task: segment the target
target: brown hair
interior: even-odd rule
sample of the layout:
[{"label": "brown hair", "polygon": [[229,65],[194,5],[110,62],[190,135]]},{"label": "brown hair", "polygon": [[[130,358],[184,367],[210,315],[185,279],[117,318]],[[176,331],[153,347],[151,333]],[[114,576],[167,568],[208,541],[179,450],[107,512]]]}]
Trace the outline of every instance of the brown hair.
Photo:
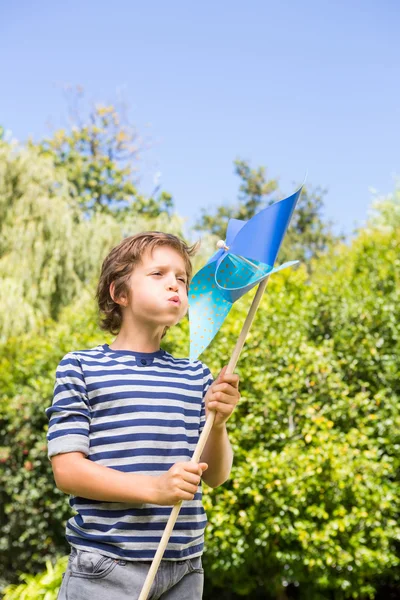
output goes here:
[{"label": "brown hair", "polygon": [[[157,231],[147,231],[123,239],[117,246],[112,249],[103,262],[96,293],[96,298],[101,316],[99,325],[101,329],[108,331],[116,336],[122,326],[122,313],[120,305],[111,298],[110,286],[114,282],[114,298],[118,299],[123,293],[129,297],[129,280],[134,267],[141,262],[144,253],[148,250],[152,251],[157,246],[170,246],[180,254],[184,260],[187,279],[187,290],[192,276],[192,268],[190,257],[194,255],[199,248],[200,242],[189,246],[177,236]],[[162,338],[166,334],[167,326],[163,333]]]}]

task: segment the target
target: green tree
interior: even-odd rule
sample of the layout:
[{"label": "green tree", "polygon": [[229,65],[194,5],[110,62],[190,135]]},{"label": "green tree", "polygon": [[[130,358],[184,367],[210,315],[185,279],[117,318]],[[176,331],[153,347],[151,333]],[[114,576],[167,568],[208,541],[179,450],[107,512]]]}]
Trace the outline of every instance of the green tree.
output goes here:
[{"label": "green tree", "polygon": [[323,214],[325,190],[319,187],[315,187],[305,185],[293,215],[279,255],[279,262],[296,259],[308,265],[308,269],[310,269],[310,259],[321,255],[339,241],[343,241],[344,237],[342,234],[334,234],[332,228],[332,223],[324,219]]},{"label": "green tree", "polygon": [[[343,237],[337,236],[332,232],[332,224],[323,219],[323,198],[326,192],[320,188],[305,186],[301,195],[279,255],[280,262],[296,259],[308,262],[311,257],[319,255],[327,250],[331,245]],[[274,202],[277,198],[272,198],[272,194],[278,191],[278,183],[276,179],[267,179],[265,166],[252,170],[247,161],[241,160],[234,161],[235,173],[241,180],[239,188],[238,202],[233,205],[220,205],[213,215],[208,210],[202,209],[202,213],[193,228],[197,231],[205,231],[219,239],[225,239],[227,225],[229,218],[248,220],[263,208]]]},{"label": "green tree", "polygon": [[54,157],[44,155],[41,149],[31,144],[24,148],[0,140],[0,341],[27,331],[33,331],[45,317],[57,319],[60,310],[72,302],[86,289],[92,289],[103,259],[109,249],[124,237],[146,229],[166,230],[181,235],[184,221],[177,215],[156,209],[146,210],[121,209],[117,215],[106,211],[94,211],[89,218],[71,193],[71,181],[67,178],[65,170],[54,162]]},{"label": "green tree", "polygon": [[75,116],[75,122],[70,129],[59,129],[53,135],[40,143],[43,154],[52,158],[56,167],[63,169],[70,184],[70,195],[87,216],[97,212],[112,214],[122,220],[128,211],[156,218],[162,211],[170,215],[173,211],[173,200],[169,193],[157,190],[148,198],[139,193],[136,184],[138,158],[142,143],[136,130],[113,105],[96,104],[90,111],[86,120],[79,112]]},{"label": "green tree", "polygon": [[[243,398],[230,424],[231,435],[235,442],[235,468],[230,482],[211,493],[208,507],[210,524],[205,565],[210,570],[214,596],[218,593],[214,586],[226,587],[251,598],[285,597],[286,587],[298,585],[296,598],[373,598],[380,577],[387,577],[398,586],[399,484],[400,415],[398,378],[400,305],[399,254],[399,232],[361,232],[351,247],[337,246],[322,259],[313,262],[313,277],[309,282],[303,268],[274,278],[258,313],[238,368],[244,379]],[[229,356],[225,349],[232,348],[239,326],[233,332],[221,331],[204,358],[210,366],[224,364]],[[243,322],[245,312],[231,316],[232,322]]]},{"label": "green tree", "polygon": [[375,229],[377,228],[389,231],[400,228],[400,180],[397,180],[394,192],[385,196],[377,196],[372,204],[367,224],[367,228]]},{"label": "green tree", "polygon": [[215,214],[210,214],[210,210],[202,209],[201,216],[196,223],[194,227],[195,231],[203,231],[215,236],[219,239],[225,239],[226,229],[227,223],[229,218],[234,218],[246,220],[250,219],[257,212],[264,207],[265,202],[265,198],[270,196],[272,192],[276,191],[278,187],[277,180],[273,179],[269,180],[266,179],[266,168],[261,166],[257,169],[251,169],[249,165],[245,160],[234,160],[234,172],[241,180],[238,199],[240,201],[235,205],[224,205],[218,206]]},{"label": "green tree", "polygon": [[[271,599],[291,597],[287,590],[296,585],[297,598],[312,600],[373,597],[381,579],[399,586],[399,462],[400,432],[398,363],[400,354],[399,230],[388,232],[377,229],[360,233],[350,246],[338,245],[325,256],[314,260],[312,280],[304,268],[278,274],[271,280],[236,369],[240,375],[242,399],[228,426],[236,455],[231,479],[217,490],[205,489],[205,501],[209,519],[204,560],[207,575],[206,598],[220,597],[229,600],[245,597]],[[1,481],[0,545],[3,572],[34,571],[55,555],[65,552],[64,522],[69,513],[66,497],[55,489],[46,453],[44,408],[50,405],[55,366],[68,350],[91,347],[104,342],[104,335],[97,329],[95,307],[84,298],[62,311],[58,324],[47,322],[40,337],[24,336],[10,339],[0,347],[0,377],[1,399],[0,436],[3,441],[0,475]],[[235,305],[221,330],[202,358],[215,375],[229,359],[251,300],[252,292]],[[168,331],[163,347],[177,356],[188,356],[188,321]]]},{"label": "green tree", "polygon": [[262,166],[257,169],[251,169],[248,163],[243,160],[237,160],[234,162],[235,168],[235,173],[240,177],[241,181],[239,188],[239,197],[240,205],[238,214],[240,219],[249,219],[260,210],[264,197],[270,195],[277,190],[278,186],[277,180],[266,180],[266,169]]}]

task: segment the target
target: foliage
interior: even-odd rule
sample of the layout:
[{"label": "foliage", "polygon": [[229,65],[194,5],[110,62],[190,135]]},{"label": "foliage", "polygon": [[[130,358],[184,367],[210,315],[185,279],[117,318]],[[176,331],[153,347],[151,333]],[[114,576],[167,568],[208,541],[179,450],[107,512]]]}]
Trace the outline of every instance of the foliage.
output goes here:
[{"label": "foliage", "polygon": [[64,311],[62,324],[58,326],[49,320],[36,337],[28,335],[11,338],[0,347],[0,388],[2,392],[0,399],[0,438],[2,442],[0,465],[0,507],[0,566],[4,573],[15,578],[16,574],[22,571],[35,572],[45,561],[68,551],[64,535],[63,524],[70,514],[67,497],[55,487],[50,462],[47,458],[47,445],[46,441],[47,419],[43,410],[51,404],[55,369],[61,357],[73,347],[97,345],[94,339],[98,332],[94,310],[94,301],[85,293],[79,301]]},{"label": "foliage", "polygon": [[135,184],[136,165],[141,145],[141,141],[136,130],[113,105],[99,105],[93,107],[86,119],[78,114],[70,130],[64,129],[57,130],[52,137],[43,141],[40,146],[44,154],[52,158],[56,167],[64,170],[71,187],[71,196],[86,215],[97,213],[113,214],[120,220],[128,213],[144,214],[150,217],[157,217],[162,211],[172,215],[173,203],[171,195],[164,191],[156,197],[147,198],[139,193]]},{"label": "foliage", "polygon": [[219,239],[225,239],[226,229],[226,224],[229,218],[234,218],[246,220],[250,218],[262,208],[264,197],[277,190],[278,185],[276,180],[266,180],[266,171],[264,166],[257,169],[251,169],[248,163],[243,160],[234,160],[235,172],[240,178],[241,182],[239,189],[239,203],[235,207],[224,205],[218,206],[216,212],[213,216],[209,210],[203,209],[194,229],[198,231],[205,231],[215,236]]},{"label": "foliage", "polygon": [[99,272],[100,265],[107,252],[124,237],[146,229],[168,229],[171,233],[182,234],[183,221],[180,217],[163,212],[153,217],[126,210],[117,221],[111,214],[98,212],[87,218],[79,207],[72,202],[71,186],[62,169],[56,167],[50,157],[43,156],[37,147],[22,148],[0,141],[0,340],[4,341],[10,336],[34,330],[42,320],[47,318],[58,319],[60,310],[74,301],[86,289],[92,289]]},{"label": "foliage", "polygon": [[62,575],[66,568],[68,557],[62,557],[53,565],[50,561],[46,561],[46,571],[35,575],[23,575],[21,578],[23,583],[8,586],[4,591],[3,600],[57,600],[58,591],[62,581]]},{"label": "foliage", "polygon": [[[297,597],[309,599],[334,589],[336,598],[373,598],[379,576],[384,576],[399,584],[399,473],[400,426],[398,366],[400,351],[399,231],[389,234],[377,231],[360,235],[350,250],[344,246],[338,247],[316,264],[312,282],[307,282],[303,269],[274,278],[257,316],[237,370],[244,378],[243,399],[229,426],[235,450],[235,467],[229,482],[210,494],[207,507],[210,521],[205,562],[213,586],[229,586],[245,596],[260,597],[282,595],[284,587],[298,585]],[[238,329],[220,333],[204,359],[215,372],[230,357],[224,348],[232,348]],[[243,322],[244,311],[229,317],[236,322]]]},{"label": "foliage", "polygon": [[311,264],[311,259],[322,255],[335,244],[344,239],[342,234],[337,235],[332,232],[332,223],[328,222],[323,216],[324,200],[325,191],[318,187],[314,188],[310,186],[305,185],[291,220],[290,226],[283,242],[281,251],[279,254],[279,261],[282,263],[288,260],[296,259],[304,262],[310,270]]},{"label": "foliage", "polygon": [[[222,596],[225,587],[225,597],[283,598],[285,590],[296,585],[297,597],[315,600],[335,592],[335,598],[372,598],[380,579],[398,586],[400,528],[399,523],[399,403],[400,387],[398,375],[400,329],[399,232],[377,230],[361,233],[350,247],[338,245],[325,256],[313,262],[311,282],[305,268],[277,275],[271,280],[236,369],[241,377],[242,400],[228,425],[236,456],[230,481],[216,490],[206,489],[205,500],[209,521],[204,562],[207,575],[207,597]],[[43,409],[50,404],[54,370],[59,359],[69,350],[95,346],[106,341],[97,328],[94,308],[84,296],[79,304],[63,310],[58,324],[48,322],[36,339],[29,336],[13,338],[0,348],[0,387],[3,391],[1,403],[0,437],[4,440],[0,468],[3,512],[0,517],[2,569],[7,572],[36,571],[46,561],[66,551],[63,525],[70,512],[66,498],[55,489],[45,450],[46,421]],[[252,298],[246,297],[234,306],[222,329],[202,358],[215,375],[227,363]],[[162,347],[178,356],[187,356],[188,323],[185,319],[180,326],[170,329]]]},{"label": "foliage", "polygon": [[[324,190],[305,186],[298,203],[279,255],[280,262],[296,259],[306,261],[325,252],[332,244],[340,240],[343,236],[335,236],[332,232],[330,223],[325,221],[322,216]],[[277,200],[270,195],[278,190],[277,179],[266,180],[266,168],[251,169],[248,163],[243,160],[235,160],[235,172],[241,180],[239,188],[238,204],[232,205],[220,205],[214,214],[203,208],[201,216],[197,221],[194,227],[195,231],[207,231],[217,239],[225,239],[227,222],[229,218],[248,220],[266,206]]]},{"label": "foliage", "polygon": [[389,231],[400,227],[400,179],[397,179],[394,192],[386,196],[382,196],[376,197],[372,205],[367,225],[367,228],[377,229],[377,228]]},{"label": "foliage", "polygon": [[40,157],[38,149],[17,148],[0,141],[0,323],[1,337],[4,341],[12,333],[17,334],[33,329],[40,320],[49,317],[56,318],[61,308],[71,302],[82,288],[86,286],[98,269],[99,258],[107,245],[106,238],[116,238],[119,228],[109,220],[88,222],[69,204],[69,184],[48,158]]},{"label": "foliage", "polygon": [[[367,228],[348,247],[337,243],[321,216],[323,191],[305,190],[279,257],[306,258],[308,266],[272,277],[236,370],[241,376],[242,401],[228,425],[236,459],[230,480],[217,490],[206,489],[205,500],[209,518],[206,555],[207,597],[285,598],[285,590],[295,585],[297,598],[371,598],[380,581],[399,587],[399,456],[400,254],[400,230],[397,226],[398,193],[377,203]],[[144,229],[165,230],[182,236],[182,219],[171,214],[172,202],[168,195],[147,199],[138,194],[133,177],[138,146],[136,133],[122,124],[114,107],[97,106],[88,123],[58,133],[38,146],[18,147],[0,139],[0,440],[0,578],[15,581],[20,572],[37,572],[47,564],[46,575],[26,576],[24,584],[7,592],[9,598],[53,598],[66,559],[51,567],[51,561],[68,551],[63,529],[70,512],[66,496],[56,489],[46,451],[47,422],[44,410],[51,403],[55,368],[64,353],[110,341],[98,328],[93,293],[102,257],[123,237]],[[224,236],[227,216],[247,219],[260,209],[278,184],[266,179],[265,169],[252,170],[245,161],[235,161],[236,172],[241,179],[239,205],[235,208],[220,207],[214,217],[204,218],[197,229],[211,231],[193,265],[196,271],[216,239]],[[202,358],[215,374],[228,362],[251,299],[247,297],[234,306],[220,333]],[[188,319],[169,331],[162,346],[176,356],[188,355]]]}]

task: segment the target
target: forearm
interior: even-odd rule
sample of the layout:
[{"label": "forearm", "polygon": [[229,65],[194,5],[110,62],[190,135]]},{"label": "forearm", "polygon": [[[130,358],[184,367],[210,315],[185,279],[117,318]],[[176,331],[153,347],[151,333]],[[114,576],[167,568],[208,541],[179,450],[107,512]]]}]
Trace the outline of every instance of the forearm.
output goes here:
[{"label": "forearm", "polygon": [[206,484],[214,488],[224,483],[228,478],[231,471],[233,460],[233,451],[228,436],[225,424],[216,428],[215,424],[212,428],[205,446],[200,460],[208,464],[208,468],[205,472],[202,477]]},{"label": "forearm", "polygon": [[[74,456],[62,455],[54,456],[52,462],[57,487],[68,494],[101,501],[132,503],[139,504],[146,503],[158,503],[159,494],[156,483],[157,477],[130,473],[125,473],[93,462],[81,455],[77,457],[75,452]],[[58,456],[62,456],[62,460],[57,462]]]}]

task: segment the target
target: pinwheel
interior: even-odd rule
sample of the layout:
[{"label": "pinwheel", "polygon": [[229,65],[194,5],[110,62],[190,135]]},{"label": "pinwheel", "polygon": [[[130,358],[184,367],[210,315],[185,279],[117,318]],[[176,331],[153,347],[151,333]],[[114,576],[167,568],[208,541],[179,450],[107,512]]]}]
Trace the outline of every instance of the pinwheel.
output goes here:
[{"label": "pinwheel", "polygon": [[219,241],[217,245],[219,249],[203,268],[193,278],[189,291],[190,353],[190,361],[195,360],[210,343],[222,325],[234,302],[272,274],[295,264],[296,260],[274,267],[275,262],[294,209],[301,192],[302,187],[291,196],[269,206],[258,213],[248,221],[229,219],[225,241]]},{"label": "pinwheel", "polygon": [[[190,357],[190,361],[195,360],[211,342],[222,325],[234,302],[240,298],[254,287],[259,285],[225,373],[233,373],[243,345],[267,284],[270,275],[298,263],[296,259],[275,267],[275,262],[303,186],[301,186],[294,194],[265,208],[247,221],[230,219],[227,226],[226,241],[220,240],[217,244],[218,250],[194,277],[189,289]],[[138,600],[146,600],[183,502],[179,502],[173,508],[141,593]],[[199,461],[215,419],[215,411],[210,410],[206,422],[191,460],[195,463]]]}]

